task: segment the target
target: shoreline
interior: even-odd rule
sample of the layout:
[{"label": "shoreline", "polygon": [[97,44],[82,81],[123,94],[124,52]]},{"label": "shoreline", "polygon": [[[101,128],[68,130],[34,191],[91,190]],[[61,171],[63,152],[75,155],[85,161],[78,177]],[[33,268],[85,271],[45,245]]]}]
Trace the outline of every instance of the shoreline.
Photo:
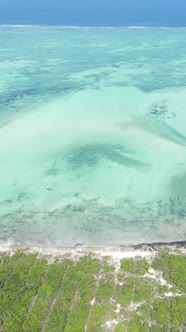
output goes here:
[{"label": "shoreline", "polygon": [[57,256],[63,256],[68,254],[72,256],[72,258],[83,256],[89,254],[99,256],[101,257],[108,256],[113,259],[134,258],[138,256],[143,257],[151,257],[155,255],[161,248],[168,248],[172,251],[178,249],[183,253],[181,254],[186,254],[186,241],[180,241],[176,242],[169,242],[143,243],[136,245],[122,245],[114,246],[110,245],[104,246],[85,245],[65,246],[61,246],[57,245],[51,246],[34,244],[28,245],[22,245],[9,243],[5,244],[0,244],[0,252],[12,255],[19,249],[25,253],[37,253],[42,255]]}]

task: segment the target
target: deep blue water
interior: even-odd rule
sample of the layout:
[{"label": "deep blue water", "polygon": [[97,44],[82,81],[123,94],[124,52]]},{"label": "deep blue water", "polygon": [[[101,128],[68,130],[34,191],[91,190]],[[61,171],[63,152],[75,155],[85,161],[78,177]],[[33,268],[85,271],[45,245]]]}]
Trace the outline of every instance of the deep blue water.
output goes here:
[{"label": "deep blue water", "polygon": [[111,0],[34,0],[30,1],[20,0],[0,0],[0,24],[34,24],[55,25],[106,26],[140,25],[157,26],[186,26],[186,0]]}]

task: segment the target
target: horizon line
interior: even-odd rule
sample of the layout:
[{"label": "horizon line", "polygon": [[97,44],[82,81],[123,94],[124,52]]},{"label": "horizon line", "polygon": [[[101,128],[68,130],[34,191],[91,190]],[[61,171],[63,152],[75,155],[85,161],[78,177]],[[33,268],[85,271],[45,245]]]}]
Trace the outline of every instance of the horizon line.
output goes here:
[{"label": "horizon line", "polygon": [[115,26],[117,25],[110,26],[102,25],[104,26],[94,25],[96,26],[78,25],[53,25],[33,24],[1,24],[0,22],[0,28],[53,28],[72,29],[80,29],[84,28],[85,29],[160,29],[164,30],[179,29],[186,29],[186,26],[172,26],[150,25],[125,25]]}]

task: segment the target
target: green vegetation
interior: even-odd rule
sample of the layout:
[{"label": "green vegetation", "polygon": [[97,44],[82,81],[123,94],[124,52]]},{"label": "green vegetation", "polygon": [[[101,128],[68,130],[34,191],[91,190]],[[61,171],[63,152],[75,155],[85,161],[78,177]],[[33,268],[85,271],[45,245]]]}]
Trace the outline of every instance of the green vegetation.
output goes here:
[{"label": "green vegetation", "polygon": [[[186,256],[179,250],[171,251],[168,247],[159,251],[150,264],[145,258],[125,259],[121,260],[120,270],[116,270],[110,258],[96,259],[93,254],[85,255],[74,262],[68,254],[56,259],[49,265],[47,257],[38,258],[36,254],[28,254],[18,251],[12,256],[0,254],[0,332],[85,332],[99,332],[103,331],[128,332],[154,332],[158,331],[173,332],[186,331]],[[163,284],[159,281],[164,278]]]},{"label": "green vegetation", "polygon": [[142,259],[137,257],[135,259],[131,258],[121,260],[121,269],[125,271],[130,273],[140,275],[138,274],[143,275],[149,270],[150,266],[146,259]]},{"label": "green vegetation", "polygon": [[183,292],[186,292],[186,255],[182,255],[178,253],[180,252],[175,251],[171,253],[166,248],[161,250],[160,251],[158,257],[153,261],[152,266],[155,269],[162,271],[163,273],[164,278],[168,280],[171,284],[178,286]]}]

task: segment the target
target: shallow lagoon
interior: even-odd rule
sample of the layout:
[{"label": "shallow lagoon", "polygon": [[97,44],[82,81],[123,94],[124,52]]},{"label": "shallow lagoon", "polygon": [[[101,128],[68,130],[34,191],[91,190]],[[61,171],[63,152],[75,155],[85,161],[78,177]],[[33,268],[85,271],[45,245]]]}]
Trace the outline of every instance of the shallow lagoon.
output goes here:
[{"label": "shallow lagoon", "polygon": [[186,46],[184,42],[186,35],[186,29],[137,29],[117,28],[113,29],[87,28],[37,27],[0,27],[0,99],[1,103],[0,120],[0,242],[12,242],[24,244],[38,244],[71,245],[75,244],[110,245],[162,241],[177,241],[186,239]]}]

